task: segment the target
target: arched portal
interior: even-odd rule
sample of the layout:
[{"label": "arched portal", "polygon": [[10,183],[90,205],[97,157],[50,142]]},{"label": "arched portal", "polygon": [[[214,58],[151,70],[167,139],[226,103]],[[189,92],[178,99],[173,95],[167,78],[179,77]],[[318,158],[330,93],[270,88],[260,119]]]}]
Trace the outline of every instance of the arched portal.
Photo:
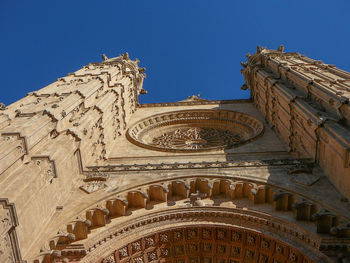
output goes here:
[{"label": "arched portal", "polygon": [[104,263],[121,262],[135,263],[150,262],[208,262],[230,262],[234,263],[249,262],[267,263],[272,262],[301,262],[305,263],[318,262],[331,262],[318,250],[319,244],[310,232],[288,222],[260,212],[234,208],[216,207],[203,207],[182,207],[162,209],[155,212],[143,213],[143,215],[130,215],[130,219],[118,224],[107,226],[83,243],[88,248],[87,254],[80,258],[74,259],[74,254],[64,254],[64,249],[59,258],[50,258],[55,262],[100,262]]},{"label": "arched portal", "polygon": [[254,231],[249,229],[230,226],[223,224],[210,224],[206,225],[196,224],[192,224],[185,226],[180,226],[167,229],[142,237],[138,236],[133,242],[128,243],[117,249],[111,254],[100,261],[104,263],[119,262],[142,262],[193,263],[230,263],[253,262],[265,263],[272,262],[302,262],[306,263],[317,262],[321,262],[315,259],[311,259],[309,255],[287,243],[283,242],[275,237],[269,236],[260,231]]},{"label": "arched portal", "polygon": [[[349,189],[349,140],[346,125],[349,109],[329,76],[345,84],[347,74],[294,53],[286,53],[258,48],[257,53],[249,57],[247,63],[243,63],[246,85],[252,92],[252,100],[209,101],[193,96],[186,100],[172,103],[138,104],[138,95],[145,93],[142,87],[144,69],[138,67],[139,60],[132,61],[127,54],[98,63],[93,63],[4,108],[0,117],[0,181],[1,197],[4,201],[0,213],[0,252],[0,263],[4,257],[38,263],[71,262],[99,262],[141,263],[136,259],[141,257],[143,262],[161,260],[163,244],[159,244],[160,235],[168,233],[170,262],[181,263],[191,262],[193,250],[195,260],[202,262],[211,257],[211,261],[263,262],[267,256],[267,262],[330,262],[325,257],[346,262],[350,255],[350,210],[348,205]],[[203,232],[205,228],[212,232],[212,254],[205,256]],[[241,231],[243,239],[239,256],[234,255],[233,231]],[[198,249],[187,250],[192,241],[188,240],[190,228],[199,234]],[[174,231],[183,231],[182,249],[175,247]],[[262,249],[263,239],[267,239],[274,244],[269,252]],[[216,239],[220,229],[228,233],[225,242]],[[250,236],[255,236],[258,240],[254,249],[248,242]],[[141,246],[135,255],[131,249],[139,240]],[[146,248],[148,237],[154,237],[154,245]],[[330,84],[325,92],[319,81]],[[122,259],[119,254],[126,249],[127,255]],[[304,76],[312,72],[317,73],[308,79]],[[220,251],[225,251],[222,257],[216,258]],[[277,249],[277,244],[286,249]]]},{"label": "arched portal", "polygon": [[329,218],[320,213],[320,219],[311,221],[309,214],[322,209],[321,204],[303,201],[305,197],[273,186],[251,181],[229,179],[227,178],[202,176],[160,181],[130,189],[113,198],[108,196],[76,216],[64,227],[67,231],[61,232],[47,242],[50,253],[45,253],[39,262],[80,262],[127,263],[170,262],[174,263],[207,262],[225,262],[229,263],[254,262],[264,263],[277,262],[295,262],[299,263],[318,262],[331,262],[320,250],[324,236],[317,234],[318,228],[323,227],[330,231],[332,225],[326,223]]}]

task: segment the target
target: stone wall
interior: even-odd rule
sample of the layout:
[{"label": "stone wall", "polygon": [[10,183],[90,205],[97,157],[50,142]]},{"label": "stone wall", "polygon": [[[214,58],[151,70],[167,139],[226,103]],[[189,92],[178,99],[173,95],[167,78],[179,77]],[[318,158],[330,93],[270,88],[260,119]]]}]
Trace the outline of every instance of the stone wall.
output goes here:
[{"label": "stone wall", "polygon": [[350,73],[341,70],[332,65],[327,65],[320,61],[316,61],[298,53],[284,53],[282,45],[278,50],[269,50],[259,47],[256,53],[252,55],[248,54],[248,63],[242,63],[244,77],[247,83],[243,87],[251,90],[252,98],[256,106],[263,114],[265,118],[285,143],[296,156],[301,157],[311,158],[319,164],[335,186],[348,198],[350,197],[350,169],[349,165],[350,159],[349,151],[350,147],[350,107],[348,103],[350,96]]},{"label": "stone wall", "polygon": [[[282,262],[296,262],[295,257],[317,262],[330,262],[326,255],[335,258],[341,253],[346,256],[350,235],[350,210],[346,199],[349,181],[344,179],[348,174],[348,111],[347,96],[348,74],[295,54],[259,49],[257,53],[249,57],[243,71],[253,100],[211,101],[192,96],[181,102],[138,105],[138,95],[146,93],[141,86],[145,76],[137,61],[131,61],[127,53],[109,60],[105,55],[103,62],[90,64],[0,110],[0,199],[0,252],[0,258],[10,262],[21,262],[22,258],[31,262],[49,263],[54,262],[95,262],[119,260],[115,251],[136,240],[161,231],[172,231],[173,226],[185,228],[199,221],[208,227],[215,224],[223,227],[227,224],[252,231],[264,231],[263,236],[289,246]],[[292,73],[301,67],[303,73],[323,76],[305,85],[302,78]],[[334,188],[318,163],[343,194]],[[340,77],[330,86],[329,79],[336,75]],[[272,259],[272,249],[267,256]]]},{"label": "stone wall", "polygon": [[113,59],[107,59],[101,63],[92,63],[85,67],[60,79],[40,90],[30,93],[22,99],[0,110],[0,197],[5,197],[15,204],[19,220],[17,231],[22,253],[25,258],[42,239],[43,231],[60,207],[68,201],[73,192],[77,190],[83,178],[81,174],[83,165],[95,165],[104,161],[111,150],[109,142],[115,141],[126,131],[126,123],[135,110],[138,103],[138,95],[142,92],[143,70],[138,67],[138,60],[134,61],[130,60],[128,53]]}]

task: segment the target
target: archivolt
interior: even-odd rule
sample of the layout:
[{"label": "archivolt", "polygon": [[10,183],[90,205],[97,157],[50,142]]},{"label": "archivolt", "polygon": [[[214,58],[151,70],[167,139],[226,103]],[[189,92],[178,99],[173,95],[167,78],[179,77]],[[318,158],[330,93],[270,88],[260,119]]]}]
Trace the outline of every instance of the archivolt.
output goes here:
[{"label": "archivolt", "polygon": [[[98,255],[106,256],[124,243],[133,241],[131,240],[119,242],[133,233],[140,236],[142,231],[158,231],[160,226],[167,230],[174,222],[187,225],[197,222],[204,224],[217,223],[249,228],[259,231],[263,230],[270,235],[275,236],[300,248],[304,248],[316,258],[323,254],[314,252],[324,248],[328,245],[334,245],[328,235],[332,234],[338,237],[350,237],[346,227],[342,227],[339,223],[341,219],[334,214],[324,209],[320,205],[294,193],[264,184],[260,184],[253,182],[216,178],[208,178],[199,177],[179,180],[166,180],[136,188],[120,193],[114,198],[109,198],[100,202],[76,217],[52,238],[46,244],[36,262],[49,262],[66,258],[73,258],[77,260],[84,258],[88,259],[97,255],[94,250],[98,249]],[[237,208],[234,204],[240,200],[246,200],[246,208]],[[300,224],[296,221],[313,221],[314,226],[306,228],[304,224]],[[317,233],[327,234],[326,243]],[[272,206],[270,210],[259,209],[267,206]],[[283,212],[283,219],[275,213]],[[323,262],[320,257],[315,262]],[[317,229],[314,233],[308,229]],[[94,229],[105,227],[98,231]]]}]

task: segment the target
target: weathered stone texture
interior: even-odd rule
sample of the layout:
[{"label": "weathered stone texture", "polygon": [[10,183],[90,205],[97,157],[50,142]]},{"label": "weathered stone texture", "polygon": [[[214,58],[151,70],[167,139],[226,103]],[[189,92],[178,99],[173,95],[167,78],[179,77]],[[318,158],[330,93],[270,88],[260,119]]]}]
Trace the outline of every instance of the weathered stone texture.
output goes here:
[{"label": "weathered stone texture", "polygon": [[350,177],[349,160],[350,138],[349,118],[350,78],[350,73],[338,69],[334,66],[325,64],[320,61],[313,60],[297,53],[287,53],[259,48],[258,52],[248,57],[248,62],[244,65],[243,73],[248,87],[251,91],[254,102],[261,111],[271,126],[275,128],[281,139],[289,145],[291,151],[300,157],[312,158],[322,167],[333,183],[346,197],[350,198],[350,180],[345,178]]},{"label": "weathered stone texture", "polygon": [[[126,54],[110,59],[103,55],[104,62],[90,64],[70,74],[8,106],[0,107],[0,198],[0,226],[0,262],[7,262],[57,262],[155,262],[162,259],[172,262],[225,262],[304,262],[327,262],[338,257],[348,258],[350,208],[345,197],[350,197],[349,163],[349,74],[295,53],[260,49],[256,54],[249,56],[243,70],[246,83],[252,94],[252,100],[209,101],[194,95],[180,102],[138,105],[138,95],[147,93],[143,89],[144,70]],[[185,235],[178,239],[176,232]]]}]

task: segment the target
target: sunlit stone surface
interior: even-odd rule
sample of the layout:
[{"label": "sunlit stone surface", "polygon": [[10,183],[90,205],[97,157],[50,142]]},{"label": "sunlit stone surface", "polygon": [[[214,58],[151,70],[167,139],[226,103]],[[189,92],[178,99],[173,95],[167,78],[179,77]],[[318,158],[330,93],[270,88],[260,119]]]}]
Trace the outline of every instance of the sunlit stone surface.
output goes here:
[{"label": "sunlit stone surface", "polygon": [[25,262],[48,263],[54,262],[143,263],[154,262],[189,263],[291,263],[348,262],[350,257],[350,211],[348,201],[350,194],[350,105],[350,74],[335,67],[308,58],[298,53],[284,53],[283,45],[275,51],[260,48],[241,65],[245,83],[241,88],[250,90],[252,99],[211,101],[195,95],[179,102],[147,104],[139,104],[138,96],[147,92],[143,89],[144,69],[139,67],[139,59],[132,60],[127,53],[111,59],[104,55],[102,62],[92,63],[70,74],[8,106],[0,104],[0,262]]}]

